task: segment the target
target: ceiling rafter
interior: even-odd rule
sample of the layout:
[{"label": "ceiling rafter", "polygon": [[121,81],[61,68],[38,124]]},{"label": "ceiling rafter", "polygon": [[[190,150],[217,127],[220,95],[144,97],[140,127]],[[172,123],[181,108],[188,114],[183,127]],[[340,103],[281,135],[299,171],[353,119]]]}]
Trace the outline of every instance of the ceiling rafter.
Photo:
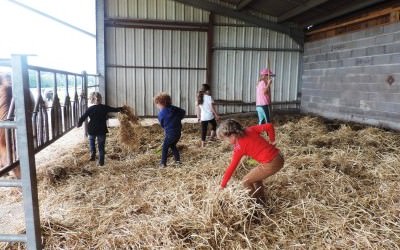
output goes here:
[{"label": "ceiling rafter", "polygon": [[236,10],[240,10],[239,11],[245,8],[251,4],[254,0],[243,0],[236,6]]},{"label": "ceiling rafter", "polygon": [[229,17],[235,18],[260,27],[266,28],[282,33],[289,35],[292,38],[301,46],[303,45],[304,41],[304,33],[302,29],[298,27],[287,24],[279,24],[254,15],[247,11],[239,11],[232,8],[226,7],[219,4],[203,0],[204,1],[192,0],[175,0],[176,2],[180,2],[186,4],[209,11],[213,13]]},{"label": "ceiling rafter", "polygon": [[363,2],[356,4],[348,6],[345,8],[334,12],[328,15],[326,15],[320,18],[307,21],[308,22],[303,25],[306,26],[312,25],[315,26],[325,22],[336,18],[342,16],[359,10],[373,5],[378,3],[385,2],[385,0],[364,0]]},{"label": "ceiling rafter", "polygon": [[278,17],[278,22],[283,22],[293,17],[305,12],[322,4],[328,2],[328,0],[310,0],[303,4],[302,4],[295,8],[291,10],[290,10],[283,14],[279,16]]}]

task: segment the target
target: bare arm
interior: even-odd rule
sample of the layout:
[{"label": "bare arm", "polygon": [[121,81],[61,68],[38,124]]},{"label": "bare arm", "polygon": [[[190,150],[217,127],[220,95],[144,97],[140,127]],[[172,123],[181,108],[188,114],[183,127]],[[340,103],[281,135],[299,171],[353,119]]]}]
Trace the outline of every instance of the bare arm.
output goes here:
[{"label": "bare arm", "polygon": [[216,120],[219,120],[219,116],[216,110],[215,103],[213,98],[211,98],[212,102],[211,109],[212,109],[212,113],[214,114]]},{"label": "bare arm", "polygon": [[198,119],[199,122],[201,118],[200,115],[201,111],[200,110],[200,106],[199,106],[197,101],[196,100],[195,106],[196,106],[195,110],[197,119]]},{"label": "bare arm", "polygon": [[266,95],[270,95],[270,88],[272,83],[272,79],[270,78],[268,78],[265,91],[264,94]]},{"label": "bare arm", "polygon": [[217,112],[216,111],[215,105],[213,101],[212,106],[212,111],[214,115],[216,120],[219,120],[220,118]]}]

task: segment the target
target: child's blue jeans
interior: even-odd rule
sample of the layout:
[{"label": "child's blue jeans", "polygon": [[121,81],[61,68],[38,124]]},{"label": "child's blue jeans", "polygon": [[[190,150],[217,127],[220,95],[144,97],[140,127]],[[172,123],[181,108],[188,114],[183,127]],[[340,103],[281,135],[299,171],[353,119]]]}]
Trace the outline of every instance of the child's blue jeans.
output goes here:
[{"label": "child's blue jeans", "polygon": [[106,135],[89,135],[89,144],[91,155],[95,155],[96,153],[96,137],[97,139],[98,148],[99,154],[99,159],[104,161],[105,149],[105,147]]},{"label": "child's blue jeans", "polygon": [[176,146],[181,136],[180,134],[178,135],[165,135],[165,137],[164,141],[162,145],[162,156],[161,163],[162,165],[166,165],[167,161],[168,153],[169,148],[171,148],[175,161],[178,162],[180,161],[180,154]]}]

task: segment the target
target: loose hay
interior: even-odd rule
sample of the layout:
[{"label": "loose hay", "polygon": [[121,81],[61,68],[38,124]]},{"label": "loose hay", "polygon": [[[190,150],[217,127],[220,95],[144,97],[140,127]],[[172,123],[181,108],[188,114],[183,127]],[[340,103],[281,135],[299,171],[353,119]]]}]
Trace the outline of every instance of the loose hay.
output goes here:
[{"label": "loose hay", "polygon": [[[283,117],[277,121],[277,142],[285,157],[285,167],[277,174],[266,181],[267,206],[263,208],[256,204],[238,182],[253,162],[245,160],[225,190],[219,191],[219,181],[230,159],[231,151],[227,145],[220,142],[210,142],[204,150],[199,147],[199,124],[184,124],[181,142],[183,166],[178,167],[172,166],[162,170],[158,168],[159,156],[155,153],[162,141],[163,135],[160,126],[141,127],[139,147],[129,150],[120,143],[120,131],[112,130],[107,141],[107,158],[105,167],[100,168],[87,161],[87,145],[80,145],[68,156],[41,168],[38,173],[41,216],[45,248],[50,249],[119,249],[123,248],[146,249],[174,249],[189,248],[212,249],[360,249],[399,249],[400,243],[400,134],[373,128],[331,123],[319,118],[305,116],[296,118]],[[246,124],[255,124],[256,120],[242,120]],[[49,173],[61,173],[52,178],[48,178]],[[66,171],[54,170],[62,167]]]},{"label": "loose hay", "polygon": [[140,143],[142,128],[140,124],[139,125],[139,120],[134,111],[132,107],[127,106],[123,106],[124,110],[125,111],[118,114],[118,118],[120,125],[118,130],[118,134],[120,142],[128,149],[131,150],[135,150],[139,148],[140,146],[139,141]]}]

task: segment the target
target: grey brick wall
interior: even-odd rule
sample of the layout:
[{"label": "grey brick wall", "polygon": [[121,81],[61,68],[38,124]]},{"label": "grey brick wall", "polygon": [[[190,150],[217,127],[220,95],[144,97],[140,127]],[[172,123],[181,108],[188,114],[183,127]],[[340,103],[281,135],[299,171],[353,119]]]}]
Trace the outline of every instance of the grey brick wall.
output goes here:
[{"label": "grey brick wall", "polygon": [[[304,67],[302,89],[301,110],[305,113],[314,113],[329,118],[353,121],[400,130],[400,22],[390,25],[378,27],[334,37],[305,44],[304,59]],[[386,81],[389,75],[394,76],[395,82],[390,86]]]}]

